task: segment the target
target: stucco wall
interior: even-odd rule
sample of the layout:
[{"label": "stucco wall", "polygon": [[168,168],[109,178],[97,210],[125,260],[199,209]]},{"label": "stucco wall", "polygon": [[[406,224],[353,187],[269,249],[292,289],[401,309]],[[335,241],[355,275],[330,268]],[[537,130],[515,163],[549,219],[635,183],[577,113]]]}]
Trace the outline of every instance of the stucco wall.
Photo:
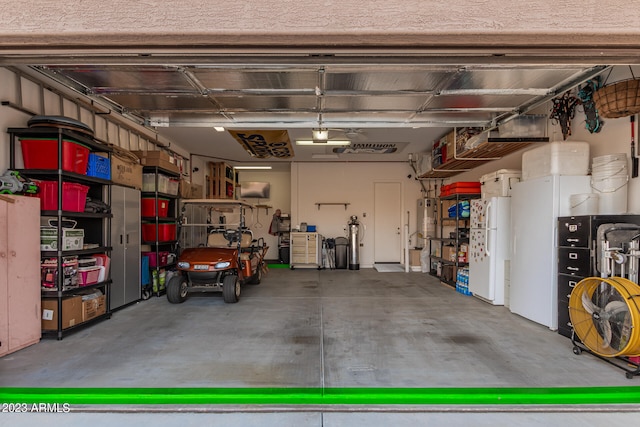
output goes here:
[{"label": "stucco wall", "polygon": [[193,0],[172,1],[148,0],[143,1],[115,0],[107,2],[96,0],[32,0],[28,2],[16,0],[4,0],[0,9],[0,47],[57,47],[94,45],[105,49],[111,46],[176,46],[187,48],[199,46],[263,46],[268,45],[291,46],[403,46],[407,47],[458,46],[540,46],[544,45],[575,46],[637,45],[640,32],[640,14],[630,9],[630,2],[619,0],[600,1],[542,0],[519,2],[504,0],[407,0],[403,1],[371,0],[264,0],[209,1]]}]

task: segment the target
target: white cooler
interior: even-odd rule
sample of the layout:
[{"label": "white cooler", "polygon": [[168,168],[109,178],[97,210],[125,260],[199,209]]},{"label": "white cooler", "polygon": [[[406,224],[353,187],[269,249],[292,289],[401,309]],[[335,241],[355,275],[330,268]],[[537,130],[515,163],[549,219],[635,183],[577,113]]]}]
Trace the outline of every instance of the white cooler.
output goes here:
[{"label": "white cooler", "polygon": [[497,171],[483,175],[480,179],[481,185],[481,198],[486,199],[493,197],[507,197],[511,196],[511,189],[513,188],[513,184],[521,180],[522,173],[520,170],[506,169],[502,169]]}]

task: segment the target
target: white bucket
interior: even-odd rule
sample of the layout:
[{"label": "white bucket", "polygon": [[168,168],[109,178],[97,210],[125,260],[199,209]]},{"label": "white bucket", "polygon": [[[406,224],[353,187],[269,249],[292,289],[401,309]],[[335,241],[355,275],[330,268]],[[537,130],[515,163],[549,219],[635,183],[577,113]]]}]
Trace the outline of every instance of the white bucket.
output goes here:
[{"label": "white bucket", "polygon": [[627,208],[628,174],[627,169],[626,154],[623,159],[613,159],[613,157],[621,155],[610,155],[605,163],[602,159],[596,166],[595,161],[592,170],[591,186],[594,192],[599,195],[598,214],[621,214],[626,213]]},{"label": "white bucket", "polygon": [[572,216],[589,215],[597,215],[599,212],[599,195],[596,193],[583,193],[579,194],[575,194],[570,196],[570,213]]},{"label": "white bucket", "polygon": [[613,162],[617,161],[621,161],[626,164],[627,159],[626,157],[626,153],[616,153],[614,154],[606,155],[593,158],[592,164],[594,168],[598,166],[604,165]]}]

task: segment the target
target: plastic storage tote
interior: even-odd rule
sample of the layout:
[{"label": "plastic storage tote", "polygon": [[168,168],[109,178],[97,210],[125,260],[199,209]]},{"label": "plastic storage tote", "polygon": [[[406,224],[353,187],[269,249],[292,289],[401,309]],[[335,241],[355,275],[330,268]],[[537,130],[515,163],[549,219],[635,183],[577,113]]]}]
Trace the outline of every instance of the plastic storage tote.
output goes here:
[{"label": "plastic storage tote", "polygon": [[156,223],[142,223],[142,237],[143,241],[151,242],[156,241],[160,242],[171,241],[176,240],[176,223],[159,223],[157,230],[157,240],[156,238]]},{"label": "plastic storage tote", "polygon": [[481,190],[481,185],[479,181],[474,181],[470,182],[456,182],[451,184],[445,185],[441,187],[440,197],[444,197],[459,194],[479,194]]},{"label": "plastic storage tote", "polygon": [[141,256],[144,256],[148,258],[149,267],[154,267],[163,266],[168,264],[168,260],[169,252],[167,251],[160,251],[157,253],[158,257],[156,257],[156,252],[142,252]]},{"label": "plastic storage tote", "polygon": [[94,177],[110,180],[111,178],[111,168],[110,159],[99,155],[94,153],[89,153],[89,155],[86,174],[89,176]]},{"label": "plastic storage tote", "polygon": [[532,138],[545,137],[546,130],[547,116],[545,115],[521,115],[499,126],[499,138]]},{"label": "plastic storage tote", "polygon": [[168,214],[169,204],[169,199],[161,198],[156,199],[145,197],[141,199],[141,212],[143,217],[153,217],[157,216],[161,218],[166,218]]},{"label": "plastic storage tote", "polygon": [[590,158],[589,144],[587,142],[571,141],[556,142],[545,143],[538,147],[524,152],[522,156],[522,180],[524,181],[544,176],[555,175],[572,175],[577,176],[588,175]]},{"label": "plastic storage tote", "polygon": [[79,286],[87,286],[92,285],[98,283],[101,267],[99,266],[94,266],[90,267],[78,267],[78,282]]},{"label": "plastic storage tote", "polygon": [[[75,183],[64,182],[62,186],[62,210],[72,212],[84,212],[86,201],[86,196],[90,187]],[[58,210],[58,183],[55,181],[39,181],[37,184],[40,190],[38,196],[41,200],[41,210]]]},{"label": "plastic storage tote", "polygon": [[[58,140],[53,138],[31,139],[20,139],[20,140],[25,169],[39,169],[58,170]],[[89,148],[77,142],[65,139],[62,144],[62,169],[66,171],[73,172],[84,175],[86,174],[90,149]]]}]

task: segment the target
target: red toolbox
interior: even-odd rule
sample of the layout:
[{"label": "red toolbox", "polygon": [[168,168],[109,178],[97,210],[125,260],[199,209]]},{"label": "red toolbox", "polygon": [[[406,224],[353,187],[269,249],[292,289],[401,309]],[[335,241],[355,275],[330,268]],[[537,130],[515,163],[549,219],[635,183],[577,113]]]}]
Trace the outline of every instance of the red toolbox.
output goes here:
[{"label": "red toolbox", "polygon": [[[25,169],[39,169],[58,170],[58,140],[54,138],[39,138],[27,139],[20,140]],[[87,147],[75,141],[64,139],[62,145],[62,169],[71,172],[86,175],[90,149]]]},{"label": "red toolbox", "polygon": [[169,199],[161,198],[156,199],[152,197],[144,197],[141,201],[141,212],[143,217],[153,217],[157,216],[161,218],[166,218],[168,214],[169,204]]}]

